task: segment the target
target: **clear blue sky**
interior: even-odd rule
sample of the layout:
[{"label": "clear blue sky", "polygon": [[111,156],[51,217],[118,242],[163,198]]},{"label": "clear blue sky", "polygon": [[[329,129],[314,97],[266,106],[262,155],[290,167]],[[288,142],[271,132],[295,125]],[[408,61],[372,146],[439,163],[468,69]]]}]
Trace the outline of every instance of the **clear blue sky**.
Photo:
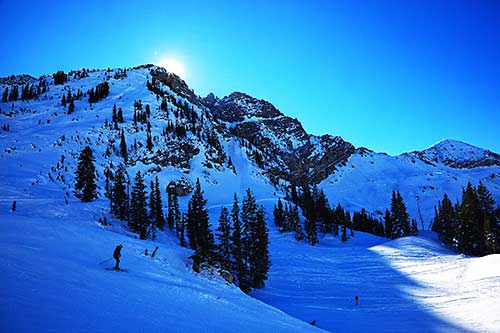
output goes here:
[{"label": "clear blue sky", "polygon": [[3,29],[0,52],[0,77],[15,73],[46,74],[60,69],[121,67],[156,62],[162,57],[176,58],[186,66],[186,81],[200,96],[212,92],[221,97],[236,90],[270,101],[287,115],[298,118],[310,133],[340,135],[357,146],[364,146],[393,154],[425,148],[444,138],[459,139],[500,153],[500,1],[492,0],[344,1],[196,1],[0,1],[0,17]]}]

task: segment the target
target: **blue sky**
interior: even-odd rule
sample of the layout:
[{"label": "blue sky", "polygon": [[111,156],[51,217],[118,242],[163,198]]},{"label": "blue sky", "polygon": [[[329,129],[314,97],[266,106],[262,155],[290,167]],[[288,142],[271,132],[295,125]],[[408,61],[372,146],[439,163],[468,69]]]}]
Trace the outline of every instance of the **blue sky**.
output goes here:
[{"label": "blue sky", "polygon": [[187,82],[200,96],[212,92],[221,97],[237,90],[270,101],[287,115],[298,118],[310,133],[339,135],[356,145],[394,154],[425,148],[442,139],[453,138],[500,152],[500,2],[494,0],[370,1],[268,1],[133,1],[0,1],[0,17],[4,31],[1,41],[0,60],[0,76],[22,73],[37,75],[51,73],[59,69],[122,67],[148,63],[157,63],[164,57],[174,58],[185,65]]}]

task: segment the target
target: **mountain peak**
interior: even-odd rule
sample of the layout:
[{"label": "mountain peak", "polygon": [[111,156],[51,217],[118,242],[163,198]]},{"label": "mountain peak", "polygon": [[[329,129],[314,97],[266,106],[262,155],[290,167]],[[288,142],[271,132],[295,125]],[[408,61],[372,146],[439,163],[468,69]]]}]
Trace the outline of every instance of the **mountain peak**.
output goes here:
[{"label": "mountain peak", "polygon": [[229,122],[240,122],[250,118],[263,118],[267,119],[280,117],[284,115],[278,110],[271,103],[264,100],[255,98],[245,93],[239,92],[232,92],[229,96],[225,96],[216,107],[212,110],[219,119]]},{"label": "mountain peak", "polygon": [[422,151],[415,151],[410,154],[418,155],[418,158],[430,164],[440,163],[453,168],[472,168],[496,165],[500,165],[500,155],[485,149],[477,147],[461,141],[452,139],[445,139]]}]

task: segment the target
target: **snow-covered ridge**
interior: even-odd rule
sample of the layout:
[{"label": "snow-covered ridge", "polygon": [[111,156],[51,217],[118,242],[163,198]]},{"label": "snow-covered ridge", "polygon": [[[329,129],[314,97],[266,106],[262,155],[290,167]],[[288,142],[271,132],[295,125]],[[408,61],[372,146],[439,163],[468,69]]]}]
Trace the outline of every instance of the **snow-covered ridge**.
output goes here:
[{"label": "snow-covered ridge", "polygon": [[431,164],[442,164],[454,168],[472,168],[485,166],[500,165],[500,155],[496,153],[456,140],[451,140],[447,139],[439,142],[429,148],[422,151],[416,151],[407,154],[415,156],[425,162]]}]

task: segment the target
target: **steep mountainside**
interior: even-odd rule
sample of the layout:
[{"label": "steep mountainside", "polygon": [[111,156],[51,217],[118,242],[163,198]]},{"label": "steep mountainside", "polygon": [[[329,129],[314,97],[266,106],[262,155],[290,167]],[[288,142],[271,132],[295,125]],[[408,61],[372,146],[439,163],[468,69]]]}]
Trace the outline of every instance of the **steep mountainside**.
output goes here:
[{"label": "steep mountainside", "polygon": [[[424,225],[428,224],[433,213],[433,207],[446,191],[453,198],[457,198],[468,181],[477,184],[481,179],[499,201],[500,197],[500,155],[456,141],[445,140],[428,149],[395,156],[376,153],[364,148],[358,149],[338,136],[315,136],[306,132],[299,121],[285,115],[268,102],[237,92],[220,99],[212,94],[204,98],[197,96],[179,76],[152,65],[146,65],[130,69],[80,70],[57,76],[44,76],[36,79],[28,75],[11,76],[0,80],[2,97],[0,120],[1,160],[15,159],[25,145],[35,153],[44,155],[45,164],[32,169],[35,186],[40,177],[59,184],[68,197],[71,192],[75,156],[87,144],[95,150],[102,193],[105,187],[105,175],[125,161],[131,176],[139,169],[145,172],[147,181],[159,175],[163,189],[169,182],[176,182],[179,195],[186,195],[191,191],[196,178],[200,177],[207,192],[228,203],[233,192],[242,193],[245,187],[265,183],[266,195],[285,192],[290,184],[316,184],[325,189],[332,205],[338,202],[352,209],[367,208],[370,213],[380,214],[388,207],[391,190],[401,190],[411,214]],[[89,104],[89,92],[103,82],[109,83],[109,95]],[[120,143],[123,134],[127,149],[127,161],[123,159]],[[218,187],[227,184],[232,191],[220,194]],[[69,100],[74,102],[75,110],[69,114]],[[116,121],[116,112],[123,114],[123,121]]]}]

